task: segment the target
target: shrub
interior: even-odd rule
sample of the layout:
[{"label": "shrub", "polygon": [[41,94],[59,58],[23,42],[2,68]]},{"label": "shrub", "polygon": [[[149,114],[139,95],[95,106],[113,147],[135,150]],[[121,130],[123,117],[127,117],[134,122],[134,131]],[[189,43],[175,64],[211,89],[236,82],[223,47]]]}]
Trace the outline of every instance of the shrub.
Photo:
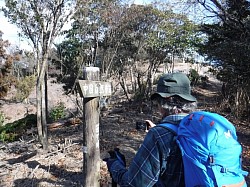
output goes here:
[{"label": "shrub", "polygon": [[26,130],[31,128],[31,127],[36,125],[36,115],[32,114],[30,114],[26,116],[26,117],[13,122],[14,123],[9,123],[3,126],[0,126],[0,141],[7,142],[11,142],[16,140],[20,137],[22,136],[25,131]]},{"label": "shrub", "polygon": [[191,84],[191,85],[195,86],[198,82],[199,78],[199,76],[198,72],[194,69],[190,69],[189,73],[189,77]]},{"label": "shrub", "polygon": [[32,76],[27,76],[18,81],[16,85],[17,92],[15,97],[17,101],[22,101],[28,97],[35,85],[36,78],[33,74]]},{"label": "shrub", "polygon": [[[8,95],[7,94],[11,86],[11,85],[15,85],[15,82],[16,78],[11,74],[13,67],[13,65],[12,64],[14,59],[16,60],[19,58],[17,57],[11,56],[5,53],[5,48],[8,47],[6,42],[2,42],[2,40],[0,40],[0,57],[4,59],[4,61],[5,61],[3,65],[1,65],[0,72],[0,98],[3,98]],[[1,59],[0,61],[2,61]]]},{"label": "shrub", "polygon": [[65,111],[65,107],[63,102],[59,102],[56,106],[51,109],[49,116],[52,121],[56,121],[65,117],[66,116]]},{"label": "shrub", "polygon": [[5,119],[5,117],[3,113],[1,111],[0,114],[0,127],[3,126]]}]

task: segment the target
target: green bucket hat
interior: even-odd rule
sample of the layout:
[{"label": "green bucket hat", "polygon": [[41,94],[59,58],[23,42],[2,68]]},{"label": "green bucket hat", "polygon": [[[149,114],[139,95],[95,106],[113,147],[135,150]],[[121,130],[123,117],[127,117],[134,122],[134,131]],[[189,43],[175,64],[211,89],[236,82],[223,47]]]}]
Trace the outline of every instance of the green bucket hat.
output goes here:
[{"label": "green bucket hat", "polygon": [[164,98],[174,96],[179,96],[185,100],[192,102],[193,102],[197,101],[195,97],[191,95],[191,90],[190,81],[187,76],[183,73],[172,73],[168,74],[164,74],[163,76],[161,76],[157,84],[157,91],[151,97],[152,100],[156,98],[158,96],[160,96]]}]

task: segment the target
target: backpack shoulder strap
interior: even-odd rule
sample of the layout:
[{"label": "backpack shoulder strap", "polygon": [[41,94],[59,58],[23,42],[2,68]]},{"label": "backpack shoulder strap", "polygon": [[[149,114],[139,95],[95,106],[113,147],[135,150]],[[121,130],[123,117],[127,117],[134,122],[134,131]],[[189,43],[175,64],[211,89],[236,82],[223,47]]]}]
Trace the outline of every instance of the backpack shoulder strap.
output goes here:
[{"label": "backpack shoulder strap", "polygon": [[177,135],[178,133],[178,125],[176,125],[168,123],[163,123],[156,126],[162,127],[171,131],[175,134]]}]

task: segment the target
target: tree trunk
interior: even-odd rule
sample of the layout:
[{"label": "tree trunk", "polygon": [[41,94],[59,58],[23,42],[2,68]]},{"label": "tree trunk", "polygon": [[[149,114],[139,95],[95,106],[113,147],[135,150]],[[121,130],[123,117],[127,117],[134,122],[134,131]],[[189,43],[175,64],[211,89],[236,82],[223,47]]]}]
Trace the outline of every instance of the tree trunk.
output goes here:
[{"label": "tree trunk", "polygon": [[47,66],[46,70],[44,82],[45,82],[45,107],[46,115],[46,119],[47,121],[49,117],[48,110],[48,87],[47,83],[48,79],[48,68]]},{"label": "tree trunk", "polygon": [[37,110],[37,120],[38,136],[41,143],[42,143],[43,132],[42,127],[41,113],[42,109],[42,105],[41,101],[42,103],[41,94],[42,94],[41,87],[41,82],[40,84],[39,80],[37,80],[36,90],[36,94]]},{"label": "tree trunk", "polygon": [[133,70],[133,66],[130,67],[130,71],[131,83],[133,92],[137,91],[136,90],[135,80]]},{"label": "tree trunk", "polygon": [[44,150],[47,150],[48,146],[47,127],[46,115],[47,111],[46,112],[45,95],[45,73],[47,61],[48,53],[44,54],[40,69],[37,80],[37,89],[36,87],[37,95],[37,123],[38,133],[39,139],[42,144]]},{"label": "tree trunk", "polygon": [[174,67],[175,59],[175,54],[173,52],[172,56],[171,69],[171,73],[175,72],[174,71]]},{"label": "tree trunk", "polygon": [[125,95],[128,101],[130,101],[130,98],[128,94],[128,89],[126,84],[126,80],[122,77],[124,76],[119,76],[119,82],[121,86],[123,89]]},{"label": "tree trunk", "polygon": [[42,85],[42,125],[43,133],[43,137],[42,141],[43,149],[46,150],[48,149],[48,145],[47,130],[47,99],[46,101],[47,97],[47,87],[46,89],[47,84],[47,80],[46,73],[44,75],[44,81]]}]

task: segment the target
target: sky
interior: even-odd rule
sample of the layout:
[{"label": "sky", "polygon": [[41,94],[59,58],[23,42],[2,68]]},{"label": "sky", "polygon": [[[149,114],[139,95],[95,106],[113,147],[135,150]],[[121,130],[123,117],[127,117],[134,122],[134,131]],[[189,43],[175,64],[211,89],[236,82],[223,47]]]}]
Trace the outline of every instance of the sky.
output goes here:
[{"label": "sky", "polygon": [[[17,45],[19,44],[18,29],[15,25],[9,23],[7,19],[8,18],[5,18],[2,11],[0,13],[0,29],[3,33],[2,39],[3,38],[5,40],[9,40],[9,42],[13,44],[15,43]],[[5,5],[4,0],[0,0],[0,9]]]},{"label": "sky", "polygon": [[[4,15],[2,11],[0,11],[0,29],[3,33],[2,38],[4,40],[8,40],[12,46],[16,46],[20,49],[32,50],[32,48],[29,44],[29,43],[28,39],[22,38],[18,36],[18,32],[21,30],[15,25],[10,23],[6,17]],[[0,0],[0,9],[5,6],[5,4],[4,0]]]}]

